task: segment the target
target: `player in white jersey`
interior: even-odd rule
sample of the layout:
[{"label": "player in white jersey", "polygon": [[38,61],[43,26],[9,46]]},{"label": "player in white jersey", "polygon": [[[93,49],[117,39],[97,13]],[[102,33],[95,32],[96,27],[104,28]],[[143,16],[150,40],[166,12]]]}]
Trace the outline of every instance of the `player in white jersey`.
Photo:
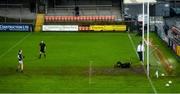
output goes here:
[{"label": "player in white jersey", "polygon": [[142,43],[141,41],[137,47],[137,51],[139,58],[140,61],[143,61],[143,58],[144,46]]}]

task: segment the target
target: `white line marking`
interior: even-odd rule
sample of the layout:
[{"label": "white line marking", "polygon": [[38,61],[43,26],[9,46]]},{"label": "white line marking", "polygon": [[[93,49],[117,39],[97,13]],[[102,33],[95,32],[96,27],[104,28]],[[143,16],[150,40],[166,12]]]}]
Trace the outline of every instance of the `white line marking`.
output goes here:
[{"label": "white line marking", "polygon": [[128,32],[128,36],[132,45],[135,52],[138,57],[137,51],[136,53],[136,48],[134,42],[133,42],[131,37],[129,33]]},{"label": "white line marking", "polygon": [[20,40],[14,45],[7,50],[7,51],[0,55],[0,59],[1,58],[4,56],[17,46],[21,43],[28,37],[33,33],[30,33],[28,34]]},{"label": "white line marking", "polygon": [[[157,94],[157,91],[150,77],[148,75],[147,77],[148,79],[155,94]],[[129,33],[128,32],[128,36],[130,40],[134,50],[138,58],[138,54],[136,52],[136,48],[134,43]],[[145,67],[143,63],[141,61],[141,63],[143,66],[145,72],[147,73]]]}]

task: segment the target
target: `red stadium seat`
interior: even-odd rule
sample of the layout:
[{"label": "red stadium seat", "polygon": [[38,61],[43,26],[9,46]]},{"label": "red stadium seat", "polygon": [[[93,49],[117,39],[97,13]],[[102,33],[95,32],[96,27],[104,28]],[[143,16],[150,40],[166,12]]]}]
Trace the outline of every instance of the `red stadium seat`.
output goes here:
[{"label": "red stadium seat", "polygon": [[100,16],[102,17],[102,21],[105,20],[105,16]]},{"label": "red stadium seat", "polygon": [[89,20],[92,21],[93,16],[89,16]]},{"label": "red stadium seat", "polygon": [[113,22],[115,20],[115,16],[112,16],[111,19]]},{"label": "red stadium seat", "polygon": [[89,16],[85,16],[85,21],[89,21]]},{"label": "red stadium seat", "polygon": [[114,21],[115,20],[115,16],[45,16],[45,22],[55,22],[70,21]]},{"label": "red stadium seat", "polygon": [[98,21],[102,21],[103,20],[103,16],[100,16],[98,19]]},{"label": "red stadium seat", "polygon": [[50,22],[49,17],[48,15],[46,18],[46,22]]},{"label": "red stadium seat", "polygon": [[58,22],[58,16],[54,16],[55,23],[56,22]]},{"label": "red stadium seat", "polygon": [[67,21],[71,21],[71,16],[67,16]]},{"label": "red stadium seat", "polygon": [[68,16],[69,21],[74,21],[74,16]]},{"label": "red stadium seat", "polygon": [[109,19],[111,22],[113,20],[113,16],[110,16]]},{"label": "red stadium seat", "polygon": [[82,16],[84,22],[85,21],[87,20],[87,16]]},{"label": "red stadium seat", "polygon": [[101,16],[96,16],[95,20],[98,21],[100,20]]},{"label": "red stadium seat", "polygon": [[79,15],[78,17],[77,15],[75,18],[75,21],[79,21],[80,19]]},{"label": "red stadium seat", "polygon": [[75,21],[76,16],[75,18],[75,16],[71,16],[70,21]]},{"label": "red stadium seat", "polygon": [[110,20],[110,16],[105,16],[105,20],[108,21]]},{"label": "red stadium seat", "polygon": [[99,21],[100,16],[95,16],[94,19],[95,17],[94,21]]},{"label": "red stadium seat", "polygon": [[54,21],[55,21],[55,16],[51,16],[51,20]]},{"label": "red stadium seat", "polygon": [[62,16],[58,16],[58,21],[62,21]]},{"label": "red stadium seat", "polygon": [[48,22],[48,16],[45,16],[45,22]]},{"label": "red stadium seat", "polygon": [[64,21],[64,16],[61,16],[61,20],[59,21]]},{"label": "red stadium seat", "polygon": [[82,21],[83,19],[81,15],[79,18],[79,21]]},{"label": "red stadium seat", "polygon": [[49,16],[48,19],[49,22],[51,22],[51,16]]},{"label": "red stadium seat", "polygon": [[67,21],[68,21],[68,16],[65,16],[64,20]]},{"label": "red stadium seat", "polygon": [[107,21],[108,21],[108,16],[104,16],[104,20]]},{"label": "red stadium seat", "polygon": [[92,16],[92,21],[95,21],[96,20],[96,16]]}]

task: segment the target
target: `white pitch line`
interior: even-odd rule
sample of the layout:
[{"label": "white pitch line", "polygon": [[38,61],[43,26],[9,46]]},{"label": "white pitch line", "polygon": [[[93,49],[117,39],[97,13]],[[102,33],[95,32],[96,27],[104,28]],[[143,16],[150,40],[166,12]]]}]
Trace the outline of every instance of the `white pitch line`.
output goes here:
[{"label": "white pitch line", "polygon": [[22,42],[28,37],[32,34],[30,33],[28,34],[20,40],[14,45],[7,50],[7,51],[0,55],[0,59],[1,58],[4,56],[17,46]]},{"label": "white pitch line", "polygon": [[128,36],[132,45],[135,52],[138,57],[137,51],[136,53],[136,48],[134,42],[133,42],[131,37],[129,33],[128,32]]},{"label": "white pitch line", "polygon": [[[157,91],[150,77],[148,76],[146,77],[148,78],[150,85],[151,83],[151,86],[155,94],[157,94]],[[129,33],[128,32],[128,36],[130,40],[134,50],[138,58],[138,54],[137,54],[135,45]],[[145,73],[146,72],[145,67],[143,63],[140,63],[143,65],[144,69]]]}]

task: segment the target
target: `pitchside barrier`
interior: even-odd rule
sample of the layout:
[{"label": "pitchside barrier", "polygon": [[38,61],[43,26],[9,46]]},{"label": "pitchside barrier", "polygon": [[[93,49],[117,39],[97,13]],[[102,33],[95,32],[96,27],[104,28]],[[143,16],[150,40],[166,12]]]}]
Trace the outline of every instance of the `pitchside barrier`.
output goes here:
[{"label": "pitchside barrier", "polygon": [[90,25],[90,30],[95,31],[126,31],[126,25]]},{"label": "pitchside barrier", "polygon": [[0,31],[7,32],[18,32],[16,31],[21,32],[32,32],[33,30],[33,28],[32,24],[0,24]]},{"label": "pitchside barrier", "polygon": [[45,31],[78,31],[78,25],[43,25],[43,26],[42,30]]},{"label": "pitchside barrier", "polygon": [[43,25],[42,30],[45,31],[126,31],[126,25],[92,25],[84,27],[83,26],[73,25]]}]

